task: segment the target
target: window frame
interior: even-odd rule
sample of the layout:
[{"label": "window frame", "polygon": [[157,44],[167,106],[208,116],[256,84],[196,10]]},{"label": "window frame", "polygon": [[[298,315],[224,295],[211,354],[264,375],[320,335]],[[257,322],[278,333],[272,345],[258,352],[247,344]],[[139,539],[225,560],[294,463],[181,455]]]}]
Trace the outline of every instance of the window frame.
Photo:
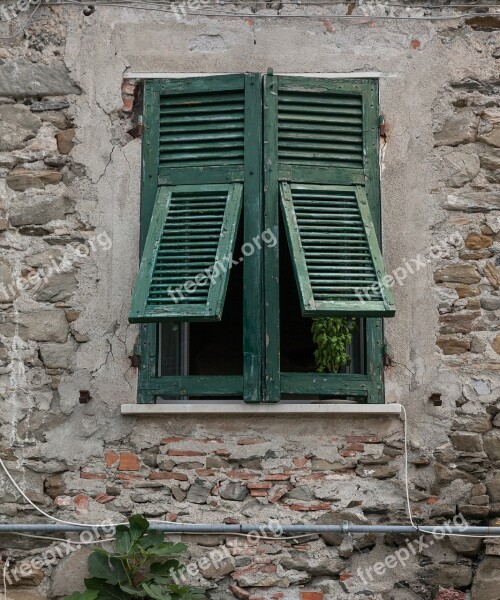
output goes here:
[{"label": "window frame", "polygon": [[[279,403],[282,394],[307,395],[353,396],[367,403],[384,404],[383,362],[383,319],[368,317],[365,321],[365,352],[366,374],[283,373],[279,367],[279,243],[272,248],[264,243],[262,251],[246,257],[243,263],[243,290],[260,290],[259,294],[243,293],[243,374],[235,376],[157,376],[158,360],[158,323],[144,323],[140,325],[138,352],[141,356],[138,385],[138,404],[156,403],[156,396],[202,396],[223,402],[241,396],[248,403]],[[280,209],[276,138],[276,95],[271,94],[278,78],[271,74],[245,73],[245,94],[249,101],[245,105],[245,151],[243,200],[244,240],[251,240],[268,228],[278,231]],[[159,100],[163,79],[144,80],[144,93],[141,194],[140,251],[142,255],[155,202],[159,169],[158,124]],[[366,192],[378,239],[381,245],[381,219],[378,132],[378,79],[335,79],[339,84],[363,85],[363,107],[370,126],[366,132],[366,157],[367,165]]]}]

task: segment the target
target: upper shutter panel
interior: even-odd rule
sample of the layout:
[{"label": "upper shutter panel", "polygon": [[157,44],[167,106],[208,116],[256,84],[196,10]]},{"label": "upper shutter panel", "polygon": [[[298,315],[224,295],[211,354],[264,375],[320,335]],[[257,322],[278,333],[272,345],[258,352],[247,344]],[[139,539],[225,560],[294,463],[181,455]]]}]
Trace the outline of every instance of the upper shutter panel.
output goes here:
[{"label": "upper shutter panel", "polygon": [[166,81],[159,88],[159,180],[161,184],[226,183],[232,181],[243,181],[244,162],[245,114],[245,79],[243,75],[184,79]]},{"label": "upper shutter panel", "polygon": [[155,184],[155,199],[129,317],[130,322],[174,320],[217,320],[221,318],[241,210],[244,173],[244,149],[246,104],[245,75],[182,79],[151,82],[156,103],[153,122],[144,124],[155,129],[154,143],[158,168]]},{"label": "upper shutter panel", "polygon": [[277,123],[276,138],[281,206],[304,316],[339,315],[392,316],[394,312],[391,290],[387,286],[375,222],[369,204],[378,205],[378,188],[373,183],[377,175],[377,113],[372,84],[367,81],[340,80],[277,76]]}]

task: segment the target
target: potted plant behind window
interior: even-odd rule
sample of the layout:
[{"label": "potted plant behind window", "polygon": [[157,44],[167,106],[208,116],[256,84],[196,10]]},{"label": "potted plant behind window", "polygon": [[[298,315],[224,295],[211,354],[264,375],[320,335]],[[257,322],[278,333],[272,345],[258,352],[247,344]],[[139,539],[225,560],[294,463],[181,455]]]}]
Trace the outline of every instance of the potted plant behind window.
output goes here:
[{"label": "potted plant behind window", "polygon": [[[328,317],[321,317],[313,319],[311,330],[313,337],[313,341],[317,347],[314,353],[314,357],[318,373],[338,373],[351,362],[351,357],[347,350],[352,342],[353,333],[357,324],[355,318],[351,317],[330,316]],[[338,402],[340,400],[326,399],[326,402]],[[339,402],[348,403],[353,401],[345,400]]]},{"label": "potted plant behind window", "polygon": [[76,592],[65,598],[65,600],[202,600],[206,597],[203,590],[193,588],[188,585],[179,585],[184,567],[177,557],[187,549],[185,544],[164,541],[165,533],[149,530],[149,522],[140,515],[135,515],[129,518],[129,526],[121,525],[115,528],[115,551],[109,551],[97,546],[88,558],[88,570],[91,577],[84,580],[86,591]]}]

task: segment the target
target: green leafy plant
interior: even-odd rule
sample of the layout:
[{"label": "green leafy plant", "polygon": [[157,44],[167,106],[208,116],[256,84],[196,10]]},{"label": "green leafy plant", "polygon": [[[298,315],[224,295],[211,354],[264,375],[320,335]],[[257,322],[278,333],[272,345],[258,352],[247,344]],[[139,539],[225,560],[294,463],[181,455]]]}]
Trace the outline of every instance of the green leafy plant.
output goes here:
[{"label": "green leafy plant", "polygon": [[317,347],[314,354],[317,370],[319,372],[325,372],[338,373],[342,368],[350,363],[351,359],[347,351],[347,347],[352,343],[352,334],[356,326],[356,322],[354,318],[348,317],[332,317],[314,318],[311,329],[313,336],[313,340]]},{"label": "green leafy plant", "polygon": [[121,525],[116,528],[114,553],[97,546],[88,558],[88,568],[91,578],[83,580],[87,589],[83,592],[75,592],[64,600],[200,600],[206,597],[203,591],[178,584],[179,579],[183,566],[176,557],[186,550],[185,544],[180,543],[164,542],[164,533],[149,530],[149,522],[139,514],[129,518],[129,526]]}]

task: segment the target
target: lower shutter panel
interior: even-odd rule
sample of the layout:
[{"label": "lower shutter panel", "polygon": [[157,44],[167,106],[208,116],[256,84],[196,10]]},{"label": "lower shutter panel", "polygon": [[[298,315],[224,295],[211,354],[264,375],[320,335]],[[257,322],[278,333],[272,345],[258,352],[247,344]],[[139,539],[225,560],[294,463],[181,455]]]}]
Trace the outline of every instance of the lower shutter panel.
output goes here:
[{"label": "lower shutter panel", "polygon": [[391,290],[387,285],[382,258],[364,189],[360,186],[309,185],[281,183],[280,196],[287,237],[292,256],[302,309],[304,316],[348,315],[369,316],[394,316],[394,309]]},{"label": "lower shutter panel", "polygon": [[195,321],[213,321],[221,319],[241,210],[243,185],[239,183],[228,184],[163,186],[159,187],[132,302],[129,318],[130,322],[140,322],[174,320]]}]

